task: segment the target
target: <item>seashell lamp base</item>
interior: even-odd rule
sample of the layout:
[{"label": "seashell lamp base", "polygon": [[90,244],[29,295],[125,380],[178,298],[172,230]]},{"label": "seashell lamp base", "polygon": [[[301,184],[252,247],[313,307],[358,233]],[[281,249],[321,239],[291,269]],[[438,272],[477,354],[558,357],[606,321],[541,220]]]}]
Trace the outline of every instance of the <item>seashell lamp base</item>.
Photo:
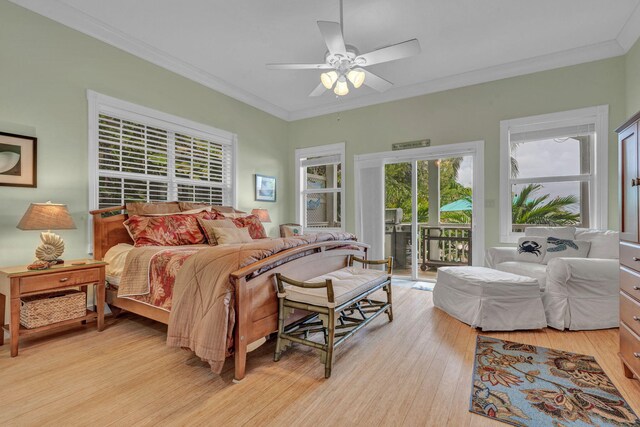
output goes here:
[{"label": "seashell lamp base", "polygon": [[64,251],[65,246],[61,237],[54,233],[48,232],[42,232],[40,236],[42,243],[37,248],[35,252],[36,258],[42,261],[53,263],[59,263],[63,262],[59,258]]}]

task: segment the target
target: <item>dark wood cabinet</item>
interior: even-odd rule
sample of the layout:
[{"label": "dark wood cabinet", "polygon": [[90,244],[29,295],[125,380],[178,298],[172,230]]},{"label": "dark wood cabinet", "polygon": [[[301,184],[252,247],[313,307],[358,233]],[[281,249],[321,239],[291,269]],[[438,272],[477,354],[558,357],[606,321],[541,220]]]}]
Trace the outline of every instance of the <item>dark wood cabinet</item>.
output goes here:
[{"label": "dark wood cabinet", "polygon": [[620,241],[620,302],[621,306],[620,315],[620,356],[623,363],[625,376],[640,378],[640,239],[639,230],[640,154],[638,133],[640,120],[640,112],[617,129],[618,137],[619,168],[619,211]]}]

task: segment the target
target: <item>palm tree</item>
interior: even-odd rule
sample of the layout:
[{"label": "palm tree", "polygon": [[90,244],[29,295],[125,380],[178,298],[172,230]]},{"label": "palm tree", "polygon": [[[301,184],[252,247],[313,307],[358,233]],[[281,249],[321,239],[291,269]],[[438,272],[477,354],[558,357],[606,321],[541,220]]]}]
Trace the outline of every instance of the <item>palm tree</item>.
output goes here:
[{"label": "palm tree", "polygon": [[569,225],[578,223],[580,219],[580,214],[570,212],[565,208],[578,202],[576,196],[571,195],[563,197],[557,197],[548,201],[550,195],[548,194],[533,198],[534,193],[543,188],[541,184],[529,184],[523,188],[520,194],[516,195],[512,203],[512,224],[540,224],[556,226]]}]

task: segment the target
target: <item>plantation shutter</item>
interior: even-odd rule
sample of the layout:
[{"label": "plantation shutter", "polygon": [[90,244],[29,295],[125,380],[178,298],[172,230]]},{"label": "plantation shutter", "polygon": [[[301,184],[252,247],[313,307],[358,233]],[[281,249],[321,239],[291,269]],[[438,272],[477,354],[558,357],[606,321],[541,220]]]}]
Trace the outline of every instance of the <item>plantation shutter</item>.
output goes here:
[{"label": "plantation shutter", "polygon": [[168,201],[169,186],[168,169],[168,131],[121,118],[114,115],[99,114],[98,129],[98,208],[121,205],[129,201]]},{"label": "plantation shutter", "polygon": [[175,200],[222,205],[233,205],[234,187],[234,137],[221,130],[216,134],[165,120],[168,115],[157,113],[164,117],[151,117],[146,114],[138,114],[128,110],[120,110],[111,106],[99,106],[96,112],[97,123],[92,150],[95,154],[97,174],[90,208],[102,208],[121,205],[135,201],[171,201]]}]

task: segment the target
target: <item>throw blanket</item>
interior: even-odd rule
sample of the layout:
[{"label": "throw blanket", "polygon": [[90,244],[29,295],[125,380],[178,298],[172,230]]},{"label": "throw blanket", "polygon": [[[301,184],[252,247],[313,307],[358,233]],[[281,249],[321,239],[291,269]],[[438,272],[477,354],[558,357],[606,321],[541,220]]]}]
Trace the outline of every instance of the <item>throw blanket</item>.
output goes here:
[{"label": "throw blanket", "polygon": [[[340,240],[355,241],[355,236],[349,233],[332,232],[286,238],[262,239],[250,243],[221,245],[204,248],[191,252],[188,257],[182,257],[179,269],[176,274],[167,340],[169,346],[188,348],[194,351],[197,356],[208,362],[215,373],[220,373],[225,359],[232,347],[233,329],[235,321],[233,285],[230,280],[230,274],[253,263],[288,249],[318,242]],[[149,263],[154,256],[168,248],[141,247],[133,249],[127,259],[118,293],[119,296],[132,295],[142,295],[149,292]]]}]

